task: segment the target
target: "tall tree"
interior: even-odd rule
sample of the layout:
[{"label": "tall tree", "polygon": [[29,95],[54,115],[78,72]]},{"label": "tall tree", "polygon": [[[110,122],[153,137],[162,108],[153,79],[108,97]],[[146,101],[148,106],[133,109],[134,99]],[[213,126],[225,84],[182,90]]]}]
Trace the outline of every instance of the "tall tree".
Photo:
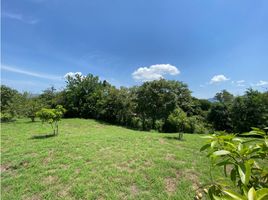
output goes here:
[{"label": "tall tree", "polygon": [[171,81],[163,79],[153,81],[149,82],[146,82],[138,88],[137,93],[137,111],[140,115],[143,121],[143,125],[145,123],[145,119],[152,119],[152,127],[155,128],[155,120],[162,119],[166,120],[169,115],[176,107],[180,107],[187,112],[191,107],[191,93],[188,88],[186,84],[178,81]]},{"label": "tall tree", "polygon": [[252,128],[250,127],[255,127],[264,128],[262,127],[268,126],[268,97],[267,93],[262,93],[256,90],[250,89],[248,89],[245,94],[244,96],[238,97],[235,99],[233,104],[231,110],[232,123],[234,127],[234,130],[238,132],[243,132],[248,131]]},{"label": "tall tree", "polygon": [[215,99],[217,100],[221,103],[225,103],[229,104],[227,103],[232,103],[233,99],[234,101],[234,96],[226,90],[222,90],[221,92],[217,93],[216,92]]}]

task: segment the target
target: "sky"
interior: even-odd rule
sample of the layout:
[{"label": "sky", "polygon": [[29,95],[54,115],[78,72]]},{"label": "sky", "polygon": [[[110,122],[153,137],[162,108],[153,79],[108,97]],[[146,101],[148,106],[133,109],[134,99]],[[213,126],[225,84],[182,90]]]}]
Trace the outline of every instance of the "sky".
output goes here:
[{"label": "sky", "polygon": [[251,87],[264,92],[268,87],[268,0],[251,1],[245,0],[137,0],[40,0],[3,0],[1,7],[1,83],[22,91],[28,91],[34,93],[39,93],[52,85],[59,89],[64,88],[65,82],[64,76],[68,73],[81,73],[85,76],[89,73],[99,76],[101,80],[106,80],[117,87],[126,86],[140,85],[144,82],[163,78],[181,81],[188,84],[193,96],[200,98],[210,98],[221,90],[226,89],[236,95],[242,95],[246,89]]}]

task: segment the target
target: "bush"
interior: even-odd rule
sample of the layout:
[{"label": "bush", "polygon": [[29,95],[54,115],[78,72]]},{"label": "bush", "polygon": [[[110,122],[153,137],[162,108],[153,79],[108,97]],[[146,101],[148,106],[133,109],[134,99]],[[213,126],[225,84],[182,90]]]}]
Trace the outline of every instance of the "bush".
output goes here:
[{"label": "bush", "polygon": [[1,119],[1,122],[8,122],[12,120],[13,118],[13,116],[9,113],[0,113],[1,117],[0,115]]},{"label": "bush", "polygon": [[158,132],[162,132],[163,130],[164,121],[162,120],[156,120],[155,125],[156,130],[158,130]]},{"label": "bush", "polygon": [[[268,134],[263,130],[255,128],[252,131],[242,135],[248,135],[262,137],[262,139],[251,138],[250,140],[242,139],[230,134],[226,135],[225,133],[215,134],[211,136],[206,136],[209,140],[207,144],[202,147],[200,151],[208,150],[207,156],[211,159],[212,165],[216,167],[223,167],[224,175],[228,177],[233,184],[231,184],[222,180],[217,180],[207,184],[209,188],[204,190],[208,193],[208,197],[212,200],[223,199],[233,199],[244,200],[248,199],[257,200],[268,199],[268,169],[264,160],[268,161]],[[197,196],[203,196],[198,194],[195,199],[201,199]]]},{"label": "bush", "polygon": [[132,119],[131,117],[131,122],[130,123],[131,127],[135,129],[142,130],[142,120],[138,117],[133,117]]},{"label": "bush", "polygon": [[55,107],[57,108],[55,109],[51,109],[43,108],[35,114],[41,119],[41,120],[44,124],[44,122],[48,122],[51,126],[53,130],[53,134],[55,135],[58,134],[58,121],[62,118],[63,114],[67,111],[60,105],[59,105]]},{"label": "bush", "polygon": [[167,123],[170,127],[169,128],[170,130],[174,130],[175,132],[179,132],[179,139],[181,140],[183,136],[183,133],[188,127],[189,129],[189,125],[186,113],[181,109],[179,108],[177,108],[168,116]]}]

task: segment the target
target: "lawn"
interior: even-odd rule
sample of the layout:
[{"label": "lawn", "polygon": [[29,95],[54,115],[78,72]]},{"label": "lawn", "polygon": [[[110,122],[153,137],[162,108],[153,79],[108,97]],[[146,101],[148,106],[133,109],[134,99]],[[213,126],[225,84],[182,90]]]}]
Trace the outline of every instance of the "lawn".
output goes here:
[{"label": "lawn", "polygon": [[33,200],[46,199],[144,199],[179,199],[184,200],[193,199],[196,190],[201,184],[210,180],[209,171],[210,167],[209,160],[199,150],[204,142],[200,135],[192,134],[185,134],[182,142],[175,138],[176,134],[161,134],[154,132],[142,132],[102,123],[93,120],[77,119],[65,119],[60,122],[59,135],[55,137],[43,137],[53,131],[50,127],[39,122],[32,123],[25,119],[14,122],[1,124],[1,175],[2,199],[22,200],[29,199]]}]

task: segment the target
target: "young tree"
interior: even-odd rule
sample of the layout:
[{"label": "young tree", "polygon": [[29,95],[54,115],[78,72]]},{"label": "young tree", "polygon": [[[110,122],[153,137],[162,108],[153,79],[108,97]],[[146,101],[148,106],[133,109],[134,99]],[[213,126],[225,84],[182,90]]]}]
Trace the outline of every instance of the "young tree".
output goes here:
[{"label": "young tree", "polygon": [[34,97],[32,98],[27,99],[26,104],[24,106],[24,115],[28,118],[30,118],[33,123],[35,120],[36,114],[42,107],[42,102],[39,100],[41,99],[35,98]]},{"label": "young tree", "polygon": [[167,120],[167,123],[171,126],[174,131],[179,132],[179,140],[181,140],[183,136],[183,132],[184,132],[187,126],[188,122],[187,116],[185,112],[182,109],[178,108],[177,108],[170,114]]},{"label": "young tree", "polygon": [[40,118],[43,123],[46,122],[50,124],[53,130],[53,134],[55,135],[58,134],[58,123],[61,119],[66,111],[61,105],[57,105],[55,109],[51,109],[43,108],[39,111],[38,111],[36,115]]}]

